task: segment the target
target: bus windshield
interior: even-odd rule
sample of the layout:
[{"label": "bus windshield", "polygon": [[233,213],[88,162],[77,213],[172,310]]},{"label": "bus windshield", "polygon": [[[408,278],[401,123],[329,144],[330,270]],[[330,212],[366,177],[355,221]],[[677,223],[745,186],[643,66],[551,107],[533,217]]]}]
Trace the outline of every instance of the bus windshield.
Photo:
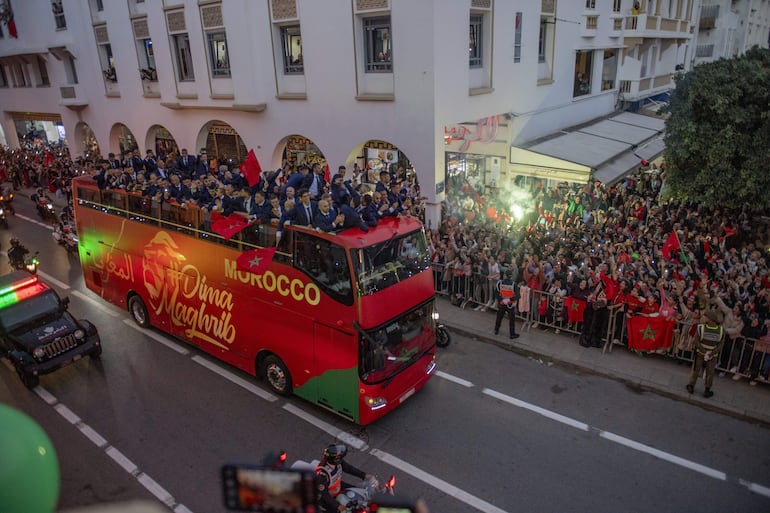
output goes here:
[{"label": "bus windshield", "polygon": [[360,295],[369,295],[382,290],[429,268],[430,257],[424,232],[420,230],[398,237],[394,237],[386,241],[365,248],[350,250],[355,269],[356,277]]},{"label": "bus windshield", "polygon": [[361,333],[361,378],[364,383],[375,384],[390,378],[416,361],[433,345],[434,335],[432,324],[431,309],[432,302],[426,302],[382,326]]}]

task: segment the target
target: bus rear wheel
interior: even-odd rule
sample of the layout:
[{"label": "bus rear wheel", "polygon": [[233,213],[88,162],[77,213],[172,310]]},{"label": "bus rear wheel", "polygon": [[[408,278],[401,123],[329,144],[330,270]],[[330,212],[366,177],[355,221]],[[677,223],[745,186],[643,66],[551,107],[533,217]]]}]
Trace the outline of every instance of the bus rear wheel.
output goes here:
[{"label": "bus rear wheel", "polygon": [[269,385],[272,390],[281,395],[287,396],[291,394],[292,387],[290,374],[288,368],[281,359],[274,355],[270,355],[263,361],[261,372],[263,380]]},{"label": "bus rear wheel", "polygon": [[143,300],[138,296],[134,296],[130,298],[128,305],[130,312],[135,322],[142,328],[149,328],[150,324],[148,312]]}]

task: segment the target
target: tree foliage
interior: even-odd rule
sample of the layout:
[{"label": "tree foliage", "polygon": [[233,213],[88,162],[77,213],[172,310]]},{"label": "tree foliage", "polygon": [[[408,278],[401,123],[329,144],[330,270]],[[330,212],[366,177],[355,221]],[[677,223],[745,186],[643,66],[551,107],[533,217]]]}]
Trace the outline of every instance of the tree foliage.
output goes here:
[{"label": "tree foliage", "polygon": [[770,50],[753,48],[741,57],[699,65],[689,72],[676,78],[676,87],[666,110],[670,115],[666,122],[665,147],[665,161],[667,190],[670,196],[716,206],[737,207],[747,204],[755,208],[770,208]]}]

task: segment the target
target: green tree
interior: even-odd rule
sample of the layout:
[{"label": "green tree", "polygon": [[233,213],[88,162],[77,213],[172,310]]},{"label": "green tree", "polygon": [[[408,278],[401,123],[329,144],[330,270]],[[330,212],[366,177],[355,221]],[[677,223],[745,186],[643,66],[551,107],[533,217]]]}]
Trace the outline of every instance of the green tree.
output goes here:
[{"label": "green tree", "polygon": [[667,196],[723,207],[738,207],[746,204],[756,208],[770,207],[770,50],[754,48],[737,58],[721,60],[697,66],[691,71],[675,78],[676,86],[667,109],[670,115],[666,122],[665,149],[666,184]]}]

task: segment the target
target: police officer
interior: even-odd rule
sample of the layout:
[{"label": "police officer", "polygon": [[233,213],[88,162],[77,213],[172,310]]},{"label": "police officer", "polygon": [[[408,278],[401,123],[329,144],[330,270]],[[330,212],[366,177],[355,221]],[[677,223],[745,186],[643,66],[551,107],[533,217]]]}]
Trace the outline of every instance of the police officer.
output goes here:
[{"label": "police officer", "polygon": [[498,308],[496,317],[494,333],[497,335],[503,319],[507,312],[509,317],[509,338],[514,339],[519,337],[515,329],[515,309],[517,302],[518,289],[511,277],[511,270],[506,270],[503,275],[502,279],[498,281],[495,287],[495,292]]},{"label": "police officer", "polygon": [[372,478],[372,476],[343,461],[348,448],[343,444],[331,444],[324,449],[323,457],[316,469],[316,478],[319,495],[318,504],[320,511],[330,513],[336,511],[345,512],[347,508],[337,502],[336,498],[343,490],[352,486],[342,481],[342,472],[350,474],[364,480]]},{"label": "police officer", "polygon": [[721,325],[721,312],[709,307],[705,312],[706,322],[698,325],[695,346],[695,356],[686,389],[691,395],[694,391],[694,385],[704,366],[705,370],[704,382],[705,386],[704,397],[709,398],[715,395],[711,389],[719,353],[722,349],[725,337],[724,329]]}]

